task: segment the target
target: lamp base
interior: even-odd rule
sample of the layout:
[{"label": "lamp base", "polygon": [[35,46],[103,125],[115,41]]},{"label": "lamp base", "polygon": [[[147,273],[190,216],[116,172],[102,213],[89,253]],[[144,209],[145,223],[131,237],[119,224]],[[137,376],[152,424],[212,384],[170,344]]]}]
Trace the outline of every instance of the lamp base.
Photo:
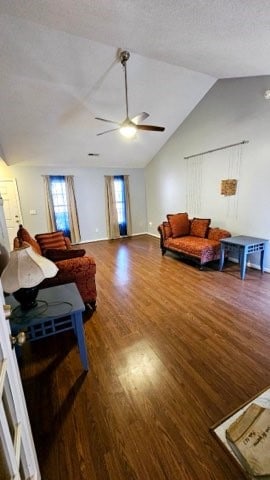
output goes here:
[{"label": "lamp base", "polygon": [[14,298],[19,302],[22,310],[28,310],[33,308],[37,306],[37,302],[36,300],[38,293],[39,289],[38,286],[34,286],[36,287],[26,288],[22,288],[14,292],[13,293]]}]

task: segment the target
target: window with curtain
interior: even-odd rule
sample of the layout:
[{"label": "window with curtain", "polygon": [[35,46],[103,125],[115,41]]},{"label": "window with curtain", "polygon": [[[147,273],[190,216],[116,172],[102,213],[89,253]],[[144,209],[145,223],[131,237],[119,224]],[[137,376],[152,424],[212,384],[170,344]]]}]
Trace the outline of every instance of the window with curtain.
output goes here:
[{"label": "window with curtain", "polygon": [[125,189],[124,176],[120,175],[118,176],[114,176],[114,180],[115,198],[117,212],[118,222],[119,226],[120,236],[124,236],[127,235],[127,227],[126,202]]},{"label": "window with curtain", "polygon": [[57,230],[62,230],[67,237],[71,238],[71,234],[69,220],[68,205],[65,176],[50,176],[49,179],[52,198],[54,215],[55,225]]}]

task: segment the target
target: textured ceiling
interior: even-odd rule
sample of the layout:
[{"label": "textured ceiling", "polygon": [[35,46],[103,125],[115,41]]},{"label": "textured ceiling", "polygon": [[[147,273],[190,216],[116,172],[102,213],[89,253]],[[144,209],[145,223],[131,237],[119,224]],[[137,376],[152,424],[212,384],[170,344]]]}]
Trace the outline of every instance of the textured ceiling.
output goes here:
[{"label": "textured ceiling", "polygon": [[[0,151],[8,164],[35,165],[113,166],[144,167],[158,151],[218,78],[263,75],[270,74],[270,17],[269,0],[181,0],[91,0],[26,0],[0,0],[0,59],[1,63],[0,94],[1,123],[0,128]],[[125,119],[124,88],[124,76],[118,57],[119,49],[129,49],[131,56],[127,64],[128,74],[130,117],[144,111],[151,115],[145,122],[166,127],[165,133],[139,132],[135,141],[125,141],[117,131],[97,138],[97,133],[110,128],[109,124],[99,122],[93,118],[99,116],[119,121]],[[100,157],[88,157],[88,152],[100,153]]]}]

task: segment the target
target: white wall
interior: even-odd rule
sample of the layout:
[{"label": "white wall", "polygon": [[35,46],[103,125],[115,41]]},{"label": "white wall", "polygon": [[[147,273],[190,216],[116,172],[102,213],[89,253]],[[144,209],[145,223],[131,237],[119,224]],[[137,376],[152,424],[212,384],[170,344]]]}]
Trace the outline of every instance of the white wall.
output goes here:
[{"label": "white wall", "polygon": [[[0,164],[0,179],[16,178],[18,187],[24,225],[32,235],[48,231],[47,227],[45,211],[44,192],[42,175],[74,175],[74,180],[78,212],[82,241],[87,241],[107,238],[106,225],[104,193],[104,175],[129,175],[131,208],[132,228],[132,233],[135,234],[141,233],[146,231],[146,207],[144,169],[73,168],[59,168],[23,167],[17,166],[7,167],[2,161]],[[38,213],[32,216],[29,211],[34,209]]]},{"label": "white wall", "polygon": [[[232,216],[228,214],[228,199],[220,196],[220,182],[226,174],[224,166],[218,158],[218,154],[208,155],[207,159],[212,161],[212,171],[209,175],[209,192],[202,206],[201,216],[212,216],[212,225],[228,228],[234,235],[241,234],[270,239],[270,218],[269,214],[270,196],[270,136],[269,132],[270,118],[270,101],[264,100],[264,91],[270,88],[270,76],[219,80],[206,95],[149,165],[146,169],[146,187],[148,224],[152,221],[152,226],[148,226],[149,232],[156,234],[156,226],[165,219],[166,214],[186,210],[187,161],[183,157],[248,139],[248,144],[243,147],[241,169],[238,185],[237,206],[237,215]],[[216,187],[216,202],[213,197],[211,188],[214,178],[219,183]],[[232,153],[228,149],[222,153],[227,155],[226,163]],[[270,258],[267,252],[266,265],[270,269]],[[255,255],[253,261],[257,262]]]}]

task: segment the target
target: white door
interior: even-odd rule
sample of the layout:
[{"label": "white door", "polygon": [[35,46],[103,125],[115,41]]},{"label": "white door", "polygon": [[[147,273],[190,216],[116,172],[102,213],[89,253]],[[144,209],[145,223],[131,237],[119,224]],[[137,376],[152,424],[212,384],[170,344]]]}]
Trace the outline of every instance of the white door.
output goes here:
[{"label": "white door", "polygon": [[0,180],[0,192],[3,199],[4,204],[3,205],[7,228],[9,237],[10,249],[13,250],[13,241],[17,234],[18,228],[20,223],[23,223],[22,218],[20,205],[16,179],[7,179],[5,180]]},{"label": "white door", "polygon": [[0,281],[0,480],[40,480],[41,478],[30,426],[24,395],[20,375],[14,350],[11,346],[10,331],[9,323],[5,316],[3,306],[3,293]]}]

